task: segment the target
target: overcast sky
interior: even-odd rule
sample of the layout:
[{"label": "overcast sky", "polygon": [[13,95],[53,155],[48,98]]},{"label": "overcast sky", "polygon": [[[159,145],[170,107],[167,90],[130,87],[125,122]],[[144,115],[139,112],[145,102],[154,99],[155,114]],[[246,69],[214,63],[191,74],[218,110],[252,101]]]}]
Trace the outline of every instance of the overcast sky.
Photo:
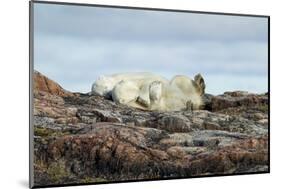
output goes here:
[{"label": "overcast sky", "polygon": [[108,8],[77,6],[45,4],[35,3],[34,14],[34,68],[60,84],[63,88],[75,92],[89,92],[92,84],[98,76],[115,73],[130,72],[153,72],[170,79],[175,75],[182,74],[193,78],[198,73],[202,74],[206,83],[206,93],[220,94],[226,91],[243,90],[259,93],[267,91],[268,76],[267,31],[267,18],[186,13]]}]

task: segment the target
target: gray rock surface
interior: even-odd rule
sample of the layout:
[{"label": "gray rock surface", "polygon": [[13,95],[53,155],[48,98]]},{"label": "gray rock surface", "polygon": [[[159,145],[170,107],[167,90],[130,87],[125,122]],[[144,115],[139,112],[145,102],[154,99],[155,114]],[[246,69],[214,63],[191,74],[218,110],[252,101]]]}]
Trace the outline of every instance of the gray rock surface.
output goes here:
[{"label": "gray rock surface", "polygon": [[37,88],[34,92],[34,156],[35,184],[39,186],[57,184],[105,182],[125,180],[173,178],[220,174],[259,172],[268,172],[268,98],[266,94],[251,94],[239,91],[233,92],[227,92],[220,96],[205,95],[203,110],[192,111],[162,112],[140,110],[121,105],[99,96],[75,93],[57,91],[55,93]]}]

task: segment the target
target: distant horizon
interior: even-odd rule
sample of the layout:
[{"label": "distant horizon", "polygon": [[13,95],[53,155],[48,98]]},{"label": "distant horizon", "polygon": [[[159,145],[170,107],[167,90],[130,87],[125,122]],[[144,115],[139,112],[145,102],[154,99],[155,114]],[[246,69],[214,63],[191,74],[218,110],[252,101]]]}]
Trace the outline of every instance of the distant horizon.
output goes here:
[{"label": "distant horizon", "polygon": [[126,72],[151,72],[170,79],[175,75],[185,75],[192,78],[197,74],[201,73],[206,83],[206,93],[213,94],[222,94],[227,91],[247,91],[253,93],[263,93],[268,92],[268,23],[267,18],[259,17],[254,17],[175,12],[138,10],[114,8],[91,7],[47,4],[34,4],[34,69],[60,84],[65,90],[84,93],[90,92],[92,83],[101,75],[107,75]]},{"label": "distant horizon", "polygon": [[[49,76],[39,71],[34,69],[34,72],[38,72],[46,77],[51,80],[55,82],[59,85],[65,90],[73,93],[79,93],[86,94],[90,92],[91,92],[90,88],[88,92],[87,91],[85,92],[77,91],[73,91],[66,88],[61,84],[55,80],[49,77],[47,77]],[[220,95],[225,93],[226,92],[230,92],[241,91],[250,93],[255,94],[261,94],[268,93],[268,90],[267,90],[263,92],[257,92],[242,90],[227,90],[221,93],[215,94],[209,93],[207,92],[206,94],[216,95]],[[135,73],[139,73],[137,72],[132,72]],[[168,79],[172,79],[170,78],[165,78]]]}]

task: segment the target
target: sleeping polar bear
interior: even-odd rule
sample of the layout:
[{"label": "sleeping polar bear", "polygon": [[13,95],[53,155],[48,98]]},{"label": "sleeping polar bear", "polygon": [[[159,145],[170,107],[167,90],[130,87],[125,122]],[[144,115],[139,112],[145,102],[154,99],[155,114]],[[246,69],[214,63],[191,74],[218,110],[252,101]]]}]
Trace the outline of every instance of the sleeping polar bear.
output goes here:
[{"label": "sleeping polar bear", "polygon": [[91,91],[91,94],[96,94],[110,98],[112,96],[111,93],[113,89],[119,82],[124,81],[126,81],[139,82],[135,85],[142,85],[145,83],[156,81],[168,82],[168,80],[160,76],[151,73],[143,72],[139,72],[135,73],[127,73],[115,74],[107,76],[101,76],[93,83]]},{"label": "sleeping polar bear", "polygon": [[[196,75],[193,80],[185,76],[176,76],[170,81],[160,76],[148,73],[134,73],[130,74],[118,74],[110,76],[106,76],[94,83],[92,89],[92,93],[98,94],[104,96],[111,97],[116,103],[125,104],[129,106],[146,110],[171,111],[184,110],[189,109],[199,109],[200,105],[202,105],[202,95],[204,94],[205,86],[204,80],[200,74]],[[111,81],[111,83],[107,82]]]}]

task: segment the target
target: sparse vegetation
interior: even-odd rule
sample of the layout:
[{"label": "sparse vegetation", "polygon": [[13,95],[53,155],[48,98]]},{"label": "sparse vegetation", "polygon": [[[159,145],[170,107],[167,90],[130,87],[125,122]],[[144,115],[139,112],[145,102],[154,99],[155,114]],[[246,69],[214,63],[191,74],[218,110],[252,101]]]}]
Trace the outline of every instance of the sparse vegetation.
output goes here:
[{"label": "sparse vegetation", "polygon": [[35,126],[34,129],[34,136],[49,137],[58,137],[70,134],[69,132],[64,132],[51,129],[47,128],[39,127]]},{"label": "sparse vegetation", "polygon": [[105,182],[108,180],[98,177],[86,177],[80,181],[82,182],[80,183],[96,183],[101,182]]},{"label": "sparse vegetation", "polygon": [[47,170],[47,173],[51,179],[55,182],[59,182],[59,181],[64,179],[62,178],[66,178],[70,176],[70,174],[67,170],[66,172],[65,162],[63,160],[59,160],[59,161],[51,163]]},{"label": "sparse vegetation", "polygon": [[258,106],[258,110],[263,111],[261,112],[267,113],[268,111],[268,106],[269,105],[266,104]]}]

